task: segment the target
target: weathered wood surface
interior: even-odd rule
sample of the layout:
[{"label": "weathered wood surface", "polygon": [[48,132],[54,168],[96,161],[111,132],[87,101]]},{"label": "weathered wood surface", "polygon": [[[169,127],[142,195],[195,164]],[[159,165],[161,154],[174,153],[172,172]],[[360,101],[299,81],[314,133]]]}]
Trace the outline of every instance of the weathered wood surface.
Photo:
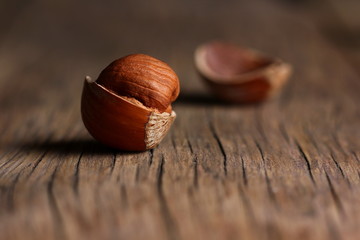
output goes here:
[{"label": "weathered wood surface", "polygon": [[[0,239],[262,239],[360,239],[360,86],[359,75],[330,40],[320,33],[312,20],[278,2],[248,1],[241,3],[237,1],[133,1],[126,3],[115,1],[104,4],[86,1],[53,1],[36,0],[21,4],[10,1],[1,4],[0,48]],[[181,78],[182,94],[174,107],[178,117],[170,133],[156,150],[139,153],[119,152],[100,145],[87,134],[80,119],[79,104],[84,74],[96,77],[100,70],[115,58],[134,52],[147,53],[168,62]],[[201,83],[194,69],[192,58],[194,47],[214,37],[253,47],[282,58],[293,64],[295,73],[280,97],[262,105],[238,106],[224,105],[213,100]]]}]

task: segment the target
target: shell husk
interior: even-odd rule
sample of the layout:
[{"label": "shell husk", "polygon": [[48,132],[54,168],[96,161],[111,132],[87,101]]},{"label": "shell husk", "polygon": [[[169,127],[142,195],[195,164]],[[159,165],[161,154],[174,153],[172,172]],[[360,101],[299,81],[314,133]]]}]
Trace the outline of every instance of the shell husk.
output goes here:
[{"label": "shell husk", "polygon": [[81,103],[81,113],[84,124],[91,135],[96,139],[104,144],[114,148],[130,151],[141,151],[156,147],[167,133],[176,116],[174,110],[169,113],[165,112],[161,113],[154,109],[146,107],[134,99],[131,99],[117,95],[91,80],[90,76],[85,78]]},{"label": "shell husk", "polygon": [[227,43],[211,42],[210,43],[204,44],[198,47],[195,52],[195,62],[197,70],[208,85],[216,97],[229,102],[240,103],[244,103],[257,102],[271,98],[278,93],[287,81],[292,71],[291,65],[279,59],[266,56],[263,54],[251,49],[242,48],[232,45],[229,46],[235,50],[233,51],[238,51],[239,56],[236,56],[240,59],[253,59],[257,61],[266,63],[248,71],[241,72],[231,75],[223,75],[211,68],[207,61],[207,50],[212,47],[212,44],[225,44]]}]

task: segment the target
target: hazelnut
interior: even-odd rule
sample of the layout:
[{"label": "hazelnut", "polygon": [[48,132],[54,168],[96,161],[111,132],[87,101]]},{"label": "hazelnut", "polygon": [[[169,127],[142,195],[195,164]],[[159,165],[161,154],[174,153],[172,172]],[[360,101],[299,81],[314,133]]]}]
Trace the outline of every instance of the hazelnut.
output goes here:
[{"label": "hazelnut", "polygon": [[81,103],[81,112],[83,121],[85,126],[89,132],[94,138],[108,146],[123,150],[134,151],[141,151],[153,148],[159,144],[169,129],[176,116],[175,112],[172,111],[171,104],[176,99],[179,94],[179,81],[177,76],[173,70],[165,63],[150,56],[142,54],[132,54],[114,61],[102,71],[96,81],[92,81],[90,77],[86,77],[84,84]]},{"label": "hazelnut", "polygon": [[257,102],[268,99],[277,94],[284,85],[291,73],[291,66],[279,59],[269,57],[254,50],[240,47],[227,43],[217,41],[213,41],[202,45],[197,48],[195,52],[195,62],[197,69],[202,77],[208,85],[215,96],[222,100],[237,103],[246,103]]}]

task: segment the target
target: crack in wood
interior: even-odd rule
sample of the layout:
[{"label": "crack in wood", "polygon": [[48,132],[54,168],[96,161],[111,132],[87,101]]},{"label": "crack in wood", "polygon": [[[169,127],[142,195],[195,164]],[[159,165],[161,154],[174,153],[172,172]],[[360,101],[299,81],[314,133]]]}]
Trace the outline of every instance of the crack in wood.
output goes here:
[{"label": "crack in wood", "polygon": [[243,181],[246,187],[248,184],[248,182],[246,170],[244,160],[242,156],[240,156],[241,160],[242,170]]},{"label": "crack in wood", "polygon": [[137,184],[140,180],[140,166],[138,165],[136,166],[135,175],[135,181]]},{"label": "crack in wood", "polygon": [[8,172],[4,171],[3,170],[3,174],[0,174],[1,177],[3,177],[10,174],[11,172],[15,170],[21,165],[22,165],[23,162],[19,160],[22,160],[20,159],[17,160],[19,161],[15,161],[17,162],[11,165],[6,169],[7,171]]},{"label": "crack in wood", "polygon": [[[6,156],[11,153],[13,153],[11,152],[15,149],[8,149],[10,150],[5,150],[0,156],[0,161]],[[17,149],[19,150],[15,152],[15,154],[20,152],[24,150],[22,149]],[[0,168],[2,167],[1,165]]]},{"label": "crack in wood", "polygon": [[352,189],[351,183],[345,174],[339,163],[337,162],[334,156],[334,154],[332,150],[330,148],[331,153],[331,155],[330,153],[331,158],[335,164],[337,169],[339,170],[343,178],[346,182],[350,189]]},{"label": "crack in wood", "polygon": [[110,176],[111,176],[114,170],[116,163],[117,159],[117,155],[116,152],[113,152],[112,159],[111,167],[110,172]]},{"label": "crack in wood", "polygon": [[312,173],[311,165],[309,160],[299,143],[296,140],[295,143],[302,157],[305,161],[309,175],[310,178],[312,183],[315,185],[316,185],[316,182]]},{"label": "crack in wood", "polygon": [[178,236],[179,236],[177,227],[173,218],[171,215],[166,199],[164,194],[163,183],[163,178],[165,161],[164,157],[162,154],[161,158],[157,172],[157,177],[158,175],[157,182],[157,187],[161,211],[166,229],[167,234],[169,239],[179,239]]},{"label": "crack in wood", "polygon": [[81,160],[83,156],[84,151],[82,151],[79,156],[78,160],[75,167],[74,179],[73,184],[73,189],[76,195],[80,194],[79,193],[79,170],[81,169],[79,169],[81,161]]},{"label": "crack in wood", "polygon": [[198,186],[198,161],[197,156],[194,156],[193,159],[193,165],[194,173],[194,177],[193,177],[194,179],[193,183],[196,189]]},{"label": "crack in wood", "polygon": [[0,168],[1,169],[5,168],[7,164],[8,164],[16,157],[21,154],[22,156],[23,154],[22,149],[21,149],[15,153],[11,158],[10,156],[10,159],[1,165]]},{"label": "crack in wood", "polygon": [[210,130],[219,147],[221,153],[223,157],[223,168],[225,176],[227,176],[227,157],[223,144],[222,144],[220,139],[216,131],[213,122],[209,119],[211,119],[209,115],[208,120],[208,122]]},{"label": "crack in wood", "polygon": [[343,170],[339,164],[336,160],[332,151],[333,150],[329,150],[332,152],[330,154],[331,158],[335,164],[337,169],[339,170],[343,178],[346,179],[346,177],[343,171]]},{"label": "crack in wood", "polygon": [[44,158],[48,152],[49,151],[45,151],[37,160],[33,166],[27,177],[30,177],[33,173],[37,167]]},{"label": "crack in wood", "polygon": [[187,144],[190,150],[190,152],[192,156],[193,170],[194,174],[193,179],[193,183],[196,189],[198,186],[198,161],[197,157],[194,153],[193,148],[190,141],[188,137],[187,138]]},{"label": "crack in wood", "polygon": [[175,134],[171,133],[171,139],[170,137],[172,146],[177,154],[177,151],[178,153],[177,146],[175,140],[174,135]]},{"label": "crack in wood", "polygon": [[151,149],[147,152],[149,152],[149,166],[151,166],[153,162],[154,153],[154,149]]},{"label": "crack in wood", "polygon": [[191,154],[195,153],[194,152],[190,141],[188,137],[185,139],[187,140],[187,144],[190,150]]}]

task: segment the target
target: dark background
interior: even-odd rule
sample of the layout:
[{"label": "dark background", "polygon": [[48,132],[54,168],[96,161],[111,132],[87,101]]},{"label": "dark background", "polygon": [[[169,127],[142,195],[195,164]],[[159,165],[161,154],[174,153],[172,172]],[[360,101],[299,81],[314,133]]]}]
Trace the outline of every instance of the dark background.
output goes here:
[{"label": "dark background", "polygon": [[[192,63],[192,54],[198,44],[214,39],[220,39],[255,48],[276,56],[283,57],[278,49],[287,47],[278,43],[292,34],[291,23],[286,19],[294,17],[300,22],[311,25],[342,53],[347,61],[358,71],[359,67],[359,35],[360,21],[357,13],[360,9],[358,1],[349,1],[320,0],[314,1],[290,0],[274,1],[263,4],[264,1],[247,2],[243,1],[119,1],[108,1],[101,3],[94,1],[21,1],[21,3],[12,1],[1,1],[0,5],[1,21],[0,25],[2,74],[1,88],[6,89],[6,84],[25,78],[11,74],[12,69],[25,68],[21,74],[29,78],[53,78],[57,92],[62,91],[78,91],[84,74],[94,77],[112,60],[131,53],[145,53],[166,61],[175,69],[183,83],[182,92],[203,91]],[[19,93],[24,87],[24,105],[37,99],[43,88],[32,84],[33,79],[19,84]],[[276,16],[284,25],[288,24],[289,32],[284,31],[277,26],[272,18],[274,15],[272,5],[280,6],[284,11]],[[2,94],[2,102],[11,101]],[[245,6],[255,11],[241,11]],[[305,41],[312,41],[311,37],[302,36]],[[38,102],[51,101],[51,98],[37,100]]]}]

